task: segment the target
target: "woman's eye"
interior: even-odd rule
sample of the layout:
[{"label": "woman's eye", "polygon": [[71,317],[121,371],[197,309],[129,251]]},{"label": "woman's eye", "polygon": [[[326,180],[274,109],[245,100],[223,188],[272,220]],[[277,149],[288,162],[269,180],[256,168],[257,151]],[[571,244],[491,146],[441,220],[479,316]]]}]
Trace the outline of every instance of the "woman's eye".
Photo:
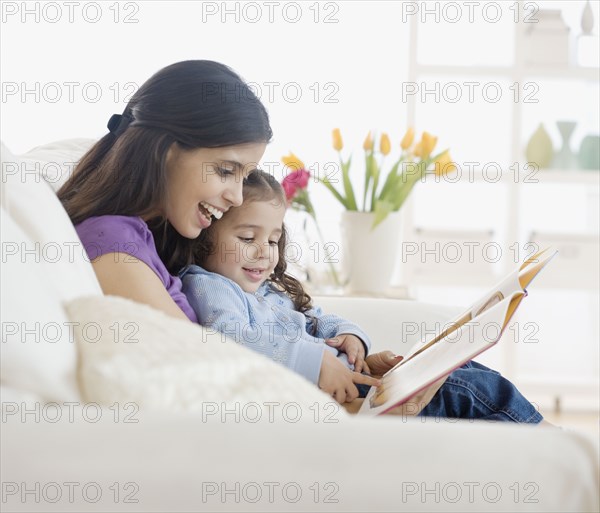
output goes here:
[{"label": "woman's eye", "polygon": [[230,169],[219,167],[218,170],[219,175],[222,176],[227,176],[235,174],[233,169]]},{"label": "woman's eye", "polygon": [[269,241],[269,245],[273,246],[277,246],[278,245],[278,241]]},{"label": "woman's eye", "polygon": [[253,238],[249,237],[238,237],[238,239],[245,243],[251,243],[253,242]]}]

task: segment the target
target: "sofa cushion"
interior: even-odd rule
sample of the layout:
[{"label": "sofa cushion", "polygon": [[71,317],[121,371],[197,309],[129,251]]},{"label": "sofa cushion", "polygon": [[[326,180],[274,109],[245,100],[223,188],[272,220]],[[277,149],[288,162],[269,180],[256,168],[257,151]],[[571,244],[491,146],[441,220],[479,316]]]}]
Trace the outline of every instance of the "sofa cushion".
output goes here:
[{"label": "sofa cushion", "polygon": [[41,177],[56,191],[60,188],[70,175],[76,164],[84,154],[95,142],[95,140],[86,138],[74,138],[56,141],[35,147],[19,157],[29,170],[35,170],[40,173]]},{"label": "sofa cushion", "polygon": [[47,273],[46,280],[51,282],[56,290],[57,300],[67,300],[82,295],[101,294],[101,290],[86,252],[68,216],[52,188],[48,184],[34,169],[24,165],[24,160],[13,154],[2,144],[2,169],[1,202],[4,209],[33,243],[30,247],[24,248],[31,252],[30,264],[41,262],[51,264],[51,272]]},{"label": "sofa cushion", "polygon": [[[462,312],[464,308],[452,306],[431,304],[412,300],[405,300],[373,297],[313,296],[314,303],[322,307],[324,311],[333,312],[356,323],[368,334],[372,341],[371,352],[390,350],[400,355],[404,355],[408,353],[414,344],[428,340],[436,333],[441,332],[444,326]],[[369,305],[366,309],[365,303]]]},{"label": "sofa cushion", "polygon": [[70,321],[75,323],[75,336],[79,353],[78,377],[81,391],[85,400],[106,405],[134,403],[140,408],[173,411],[206,413],[206,407],[236,411],[242,416],[246,410],[254,417],[268,415],[268,403],[277,402],[280,409],[294,402],[293,409],[323,408],[323,413],[335,411],[337,418],[346,417],[345,411],[326,394],[299,375],[215,331],[185,320],[175,318],[148,306],[115,296],[92,296],[73,300],[66,305]]},{"label": "sofa cushion", "polygon": [[34,247],[34,243],[3,209],[0,218],[2,246],[3,250],[1,299],[2,337],[0,366],[3,386],[22,391],[47,401],[76,401],[80,398],[76,380],[76,350],[70,326],[51,277],[55,267],[42,259],[35,262],[39,255],[35,253],[26,254],[25,249]]},{"label": "sofa cushion", "polygon": [[70,220],[52,189],[35,168],[27,165],[2,145],[1,161],[2,169],[2,181],[0,185],[0,197],[2,208],[2,328],[2,382],[4,386],[25,389],[51,401],[72,400],[79,397],[75,379],[76,348],[62,303],[75,297],[102,293],[86,253]]}]

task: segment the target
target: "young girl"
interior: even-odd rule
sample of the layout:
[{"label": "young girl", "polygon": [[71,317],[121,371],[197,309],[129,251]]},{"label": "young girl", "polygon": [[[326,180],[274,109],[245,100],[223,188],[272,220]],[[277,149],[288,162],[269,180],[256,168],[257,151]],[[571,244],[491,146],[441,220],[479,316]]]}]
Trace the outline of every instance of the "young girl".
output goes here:
[{"label": "young girl", "polygon": [[[366,396],[369,386],[380,384],[367,374],[381,375],[401,360],[388,351],[367,356],[371,344],[367,335],[356,325],[337,316],[323,313],[320,308],[312,306],[312,302],[298,281],[286,273],[285,251],[286,235],[283,223],[286,207],[284,191],[279,183],[267,173],[256,170],[244,182],[242,206],[233,208],[217,223],[200,233],[194,253],[196,265],[186,266],[180,273],[185,293],[200,323],[212,328],[298,372],[342,403]],[[494,371],[474,362],[469,362],[454,372],[432,392],[433,396],[418,415],[539,423],[543,418],[510,382]]]}]

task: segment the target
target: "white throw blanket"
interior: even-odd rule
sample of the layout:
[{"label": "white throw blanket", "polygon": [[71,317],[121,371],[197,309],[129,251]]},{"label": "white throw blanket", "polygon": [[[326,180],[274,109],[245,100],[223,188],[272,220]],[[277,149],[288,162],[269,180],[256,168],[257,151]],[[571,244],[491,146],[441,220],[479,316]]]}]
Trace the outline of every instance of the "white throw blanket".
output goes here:
[{"label": "white throw blanket", "polygon": [[79,355],[78,378],[82,395],[85,400],[107,405],[131,402],[143,408],[185,412],[204,412],[218,408],[235,408],[255,416],[257,409],[266,416],[271,408],[314,409],[318,407],[322,412],[334,412],[336,418],[349,418],[345,411],[327,395],[305,379],[289,370],[217,333],[208,330],[199,325],[171,317],[148,306],[115,296],[93,296],[79,298],[65,305],[71,321],[77,323],[74,329]]}]

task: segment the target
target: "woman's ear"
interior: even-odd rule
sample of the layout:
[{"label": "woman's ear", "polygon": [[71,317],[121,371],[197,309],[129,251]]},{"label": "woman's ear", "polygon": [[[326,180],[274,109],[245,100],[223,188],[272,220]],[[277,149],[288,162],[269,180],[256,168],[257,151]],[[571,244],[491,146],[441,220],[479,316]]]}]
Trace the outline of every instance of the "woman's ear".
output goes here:
[{"label": "woman's ear", "polygon": [[177,142],[176,141],[171,144],[171,145],[167,151],[165,161],[168,166],[172,160],[179,154],[180,148]]}]

